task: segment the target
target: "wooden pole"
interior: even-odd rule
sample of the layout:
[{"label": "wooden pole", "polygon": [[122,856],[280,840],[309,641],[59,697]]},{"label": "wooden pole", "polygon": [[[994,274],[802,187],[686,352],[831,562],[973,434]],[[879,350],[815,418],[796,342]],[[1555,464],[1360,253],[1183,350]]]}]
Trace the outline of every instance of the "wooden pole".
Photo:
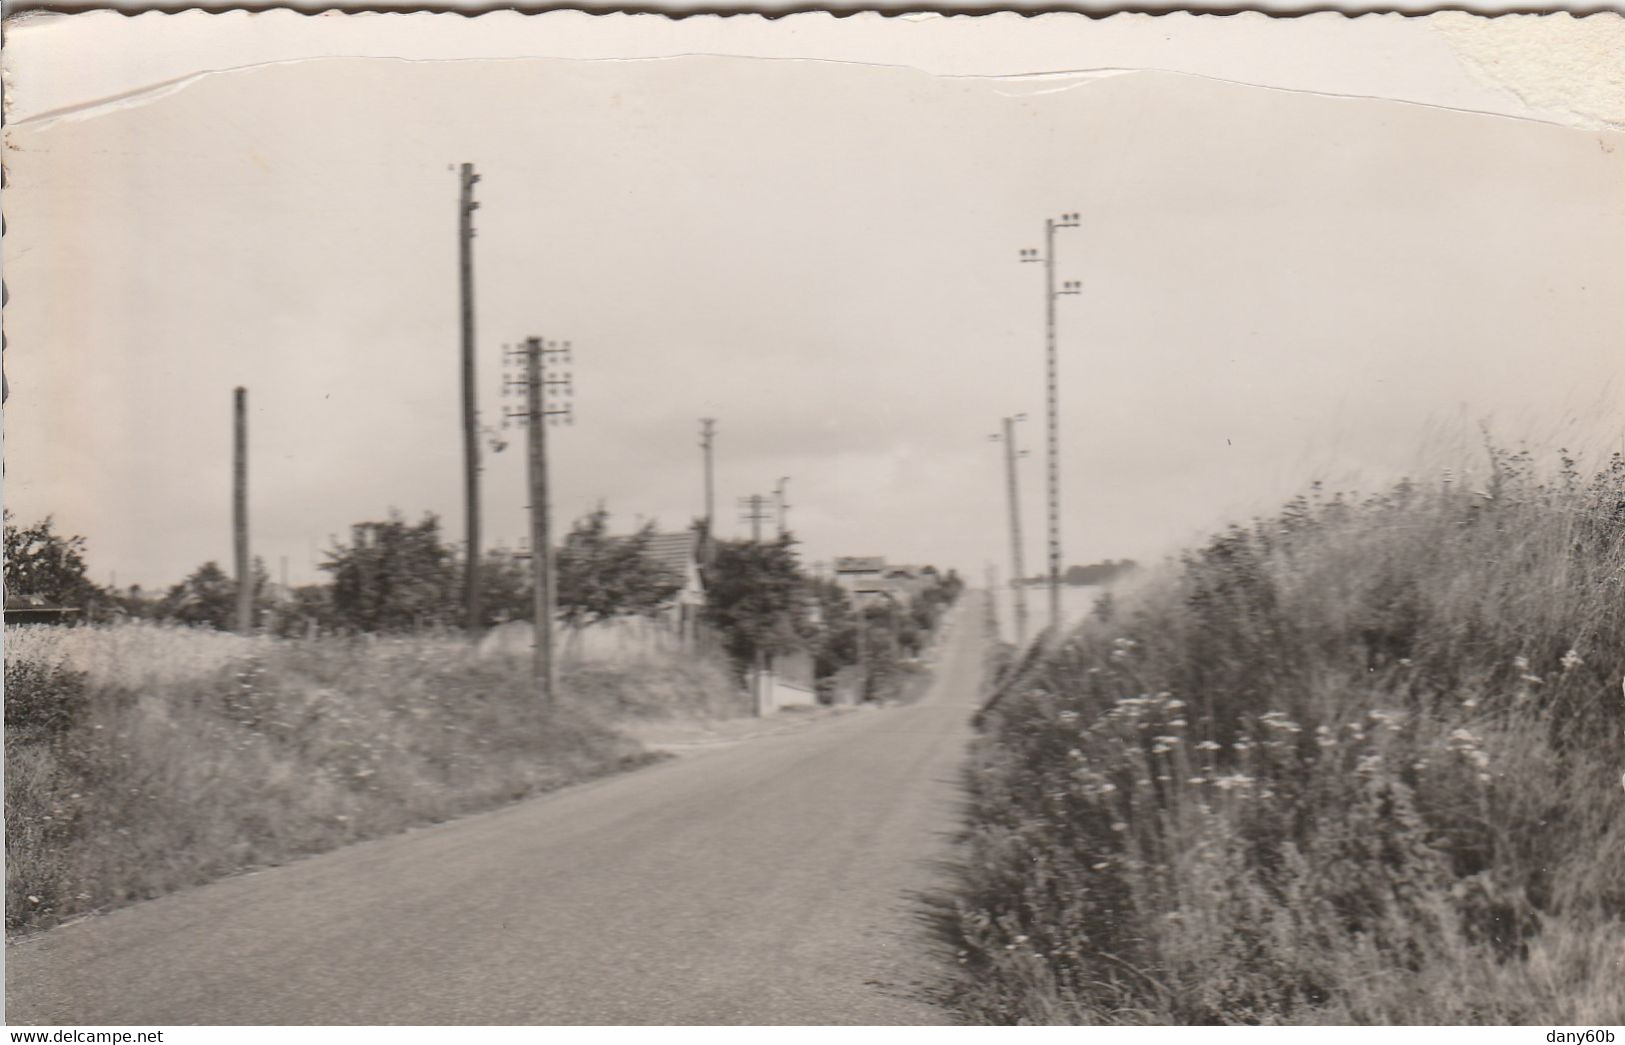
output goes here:
[{"label": "wooden pole", "polygon": [[543,401],[542,340],[534,337],[527,339],[525,347],[528,443],[530,479],[532,560],[533,564],[534,670],[542,701],[550,705],[554,702],[557,684],[554,623],[556,601],[550,530],[550,513],[546,443],[546,427],[549,421]]},{"label": "wooden pole", "polygon": [[1058,638],[1062,624],[1060,596],[1062,557],[1060,513],[1058,367],[1056,337],[1056,295],[1054,275],[1054,245],[1056,222],[1047,218],[1044,260],[1046,287],[1046,444],[1047,528],[1047,556],[1049,623],[1052,638]]},{"label": "wooden pole", "polygon": [[1021,526],[1017,469],[1018,451],[1015,442],[1015,418],[1006,416],[1003,420],[1003,437],[1006,455],[1007,491],[1011,549],[1012,575],[1010,581],[1014,604],[1014,618],[1016,643],[1018,647],[1025,647],[1027,627],[1027,612]]},{"label": "wooden pole", "polygon": [[704,514],[707,536],[714,534],[714,491],[713,446],[715,430],[715,418],[702,418],[701,444],[704,458]]},{"label": "wooden pole", "polygon": [[247,451],[246,388],[239,386],[234,392],[233,528],[237,590],[235,629],[240,634],[250,634],[253,628],[253,578],[251,572],[247,510]]},{"label": "wooden pole", "polygon": [[464,580],[465,626],[471,632],[477,632],[482,624],[479,572],[480,558],[479,451],[477,421],[472,241],[474,235],[473,213],[480,205],[473,198],[474,186],[480,179],[472,164],[464,162],[461,166],[459,261],[461,309],[461,380],[465,483],[465,576]]}]

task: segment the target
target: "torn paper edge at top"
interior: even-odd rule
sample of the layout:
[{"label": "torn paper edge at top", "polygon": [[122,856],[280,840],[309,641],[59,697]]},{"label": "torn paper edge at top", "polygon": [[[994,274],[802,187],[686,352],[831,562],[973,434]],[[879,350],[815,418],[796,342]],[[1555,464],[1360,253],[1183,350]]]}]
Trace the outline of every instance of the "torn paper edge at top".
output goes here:
[{"label": "torn paper edge at top", "polygon": [[725,57],[795,59],[911,68],[938,75],[1000,78],[1003,90],[1042,93],[1069,89],[1091,79],[1142,70],[1178,72],[1255,86],[1347,97],[1380,98],[1599,129],[1625,128],[1625,19],[1619,16],[1511,15],[1489,18],[1465,14],[1272,17],[1257,13],[1084,16],[1071,14],[915,16],[802,14],[779,17],[551,13],[306,15],[279,10],[264,12],[40,15],[16,20],[10,28],[4,60],[8,119],[14,128],[42,125],[71,112],[78,119],[154,101],[209,76],[320,57],[444,60],[543,58],[614,60],[705,54]]}]

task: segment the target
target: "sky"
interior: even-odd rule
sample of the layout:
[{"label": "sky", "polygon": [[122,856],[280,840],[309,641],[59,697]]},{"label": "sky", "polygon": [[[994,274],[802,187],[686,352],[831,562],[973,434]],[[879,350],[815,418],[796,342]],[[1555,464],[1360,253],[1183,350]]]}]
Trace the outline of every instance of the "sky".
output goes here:
[{"label": "sky", "polygon": [[[249,388],[252,546],[273,571],[310,581],[332,536],[391,511],[440,514],[450,539],[462,537],[457,270],[457,163],[480,170],[475,256],[479,394],[486,424],[502,417],[503,346],[535,334],[574,342],[575,426],[549,429],[556,529],[602,502],[622,530],[645,518],[676,529],[703,512],[699,417],[716,417],[717,521],[722,536],[745,535],[735,502],[789,477],[789,521],[810,563],[853,554],[955,567],[975,578],[1008,562],[1002,447],[987,440],[1005,415],[1025,412],[1021,474],[1028,572],[1043,561],[1044,292],[1040,267],[1018,263],[1018,249],[1042,245],[1044,218],[1076,210],[1081,227],[1057,233],[1057,278],[1082,280],[1083,293],[1057,302],[1065,561],[1157,557],[1320,481],[1342,489],[1479,461],[1476,426],[1487,421],[1502,439],[1601,454],[1620,448],[1625,342],[1625,135],[1404,103],[1273,90],[1166,72],[1012,81],[832,62],[692,57],[623,62],[322,60],[211,74],[150,102],[14,126],[7,141],[5,506],[23,522],[48,514],[88,540],[93,580],[166,586],[208,559],[230,562],[231,388]],[[526,531],[522,432],[508,431],[509,449],[484,456],[485,543],[515,546]]]}]

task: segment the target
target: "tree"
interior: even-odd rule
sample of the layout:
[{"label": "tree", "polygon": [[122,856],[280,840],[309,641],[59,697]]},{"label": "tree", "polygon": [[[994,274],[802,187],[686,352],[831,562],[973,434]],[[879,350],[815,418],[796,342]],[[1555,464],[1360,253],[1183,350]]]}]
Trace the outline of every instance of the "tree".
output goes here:
[{"label": "tree", "polygon": [[429,512],[416,524],[408,524],[399,513],[392,510],[387,520],[354,524],[350,545],[335,544],[319,568],[332,575],[332,607],[339,625],[367,632],[406,630],[449,623],[457,613],[451,594],[455,580],[452,551],[441,543],[438,517]]},{"label": "tree", "polygon": [[286,593],[286,598],[276,610],[270,626],[281,637],[297,637],[308,636],[333,627],[337,624],[332,602],[332,586],[327,584],[308,584],[295,587]]},{"label": "tree", "polygon": [[482,622],[486,627],[514,620],[531,620],[533,613],[531,566],[527,558],[508,550],[492,549],[486,552],[480,568]]},{"label": "tree", "polygon": [[811,599],[794,552],[794,539],[786,533],[773,542],[717,541],[713,562],[706,572],[707,599],[703,619],[723,636],[723,644],[740,668],[750,665],[760,655],[770,656],[803,647],[812,630],[807,613]]},{"label": "tree", "polygon": [[556,558],[556,602],[561,620],[570,627],[581,628],[620,616],[651,616],[662,610],[683,587],[683,580],[674,571],[649,557],[648,546],[654,532],[652,522],[631,536],[617,537],[608,533],[609,512],[601,506],[575,522]]},{"label": "tree", "polygon": [[161,618],[191,625],[209,627],[224,630],[231,628],[235,613],[236,583],[212,560],[200,566],[181,582],[171,587],[159,605],[158,611]]},{"label": "tree", "polygon": [[52,516],[25,528],[16,526],[8,510],[4,515],[4,590],[6,603],[16,605],[37,599],[53,605],[86,607],[95,600],[100,590],[87,578],[84,557],[87,542],[81,536],[65,536],[55,532]]},{"label": "tree", "polygon": [[851,599],[845,589],[835,582],[827,579],[814,579],[808,585],[813,604],[817,611],[817,622],[812,641],[815,677],[824,678],[832,675],[847,665],[856,664],[858,657],[858,621]]},{"label": "tree", "polygon": [[1085,565],[1073,565],[1067,568],[1062,577],[1063,583],[1072,586],[1103,585],[1111,582],[1137,569],[1137,563],[1130,559],[1115,561],[1109,559],[1102,562]]}]

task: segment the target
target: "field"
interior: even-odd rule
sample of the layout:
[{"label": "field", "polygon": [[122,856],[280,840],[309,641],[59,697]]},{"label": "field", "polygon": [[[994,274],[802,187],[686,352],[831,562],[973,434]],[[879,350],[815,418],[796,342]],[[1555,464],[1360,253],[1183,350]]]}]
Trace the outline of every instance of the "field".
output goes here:
[{"label": "field", "polygon": [[1224,532],[1109,605],[1047,655],[1005,672],[966,777],[968,825],[957,887],[936,909],[962,974],[949,990],[970,1022],[1065,1024],[1593,1024],[1625,1021],[1625,461],[1584,478],[1569,460],[1543,478],[1527,454],[1495,451],[1484,483],[1403,484],[1377,497],[1300,497],[1275,517]]},{"label": "field", "polygon": [[270,865],[361,839],[484,809],[650,759],[618,726],[631,720],[661,717],[732,718],[749,707],[722,666],[662,653],[616,663],[566,666],[557,708],[538,705],[524,656],[478,655],[456,635],[287,640],[145,624],[107,627],[6,629],[5,792],[8,933],[47,928],[69,917],[157,896],[243,869]]}]

